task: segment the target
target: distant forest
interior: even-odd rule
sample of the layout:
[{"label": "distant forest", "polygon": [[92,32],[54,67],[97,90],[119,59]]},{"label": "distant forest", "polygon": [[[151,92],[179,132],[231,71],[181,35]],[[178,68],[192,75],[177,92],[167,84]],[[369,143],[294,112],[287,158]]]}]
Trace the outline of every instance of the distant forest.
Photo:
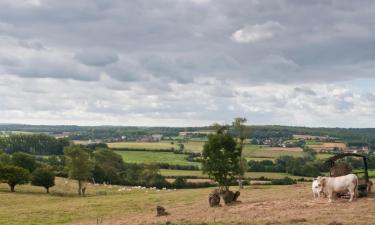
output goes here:
[{"label": "distant forest", "polygon": [[[73,140],[103,139],[110,138],[120,138],[125,135],[128,139],[136,138],[142,136],[156,134],[161,134],[165,137],[172,137],[177,136],[180,132],[206,130],[210,128],[208,127],[158,127],[144,127],[122,126],[60,126],[38,125],[1,124],[0,125],[0,131],[6,132],[9,131],[32,132],[37,133],[60,134],[64,132],[69,132],[69,138]],[[352,143],[365,144],[371,146],[375,146],[375,128],[319,128],[299,127],[283,126],[268,125],[264,126],[251,126],[251,138],[263,138],[267,137],[272,138],[291,138],[293,134],[322,136],[328,136],[337,138]]]}]

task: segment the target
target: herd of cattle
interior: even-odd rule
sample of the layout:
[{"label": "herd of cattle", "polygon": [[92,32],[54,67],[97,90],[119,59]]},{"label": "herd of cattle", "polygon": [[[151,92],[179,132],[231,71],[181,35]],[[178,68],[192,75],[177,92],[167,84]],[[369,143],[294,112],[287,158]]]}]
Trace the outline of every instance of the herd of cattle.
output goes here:
[{"label": "herd of cattle", "polygon": [[[349,193],[350,198],[349,201],[350,202],[356,197],[358,196],[358,184],[359,186],[358,177],[354,174],[348,174],[348,175],[336,177],[322,177],[320,176],[314,179],[312,183],[312,189],[314,198],[320,197],[323,195],[324,197],[328,197],[328,201],[331,202],[335,194],[344,194]],[[372,184],[371,182],[370,185]]]}]

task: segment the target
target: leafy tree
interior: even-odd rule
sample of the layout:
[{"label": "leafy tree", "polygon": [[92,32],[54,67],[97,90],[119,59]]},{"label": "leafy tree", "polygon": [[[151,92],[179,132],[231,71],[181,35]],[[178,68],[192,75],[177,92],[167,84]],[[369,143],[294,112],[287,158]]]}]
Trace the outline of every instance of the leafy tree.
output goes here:
[{"label": "leafy tree", "polygon": [[11,161],[13,165],[26,169],[30,172],[32,172],[38,167],[38,163],[36,161],[35,157],[26,153],[20,152],[15,152],[17,153],[13,153],[12,156]]},{"label": "leafy tree", "polygon": [[107,182],[113,184],[119,184],[121,183],[121,179],[120,175],[125,169],[124,161],[123,161],[122,157],[111,150],[109,149],[99,149],[94,152],[94,157],[95,167],[93,172],[93,176],[96,182]]},{"label": "leafy tree", "polygon": [[141,173],[140,181],[143,185],[150,186],[154,186],[159,188],[164,187],[167,185],[167,181],[165,179],[160,173],[159,166],[156,164],[147,164],[149,165],[145,165],[143,170]]},{"label": "leafy tree", "polygon": [[6,165],[11,164],[11,157],[9,155],[2,151],[0,151],[0,165]]},{"label": "leafy tree", "polygon": [[29,171],[23,168],[17,166],[11,165],[8,165],[0,167],[0,181],[8,184],[12,192],[16,191],[15,190],[15,186],[18,185],[25,184],[29,182],[29,175],[30,177]]},{"label": "leafy tree", "polygon": [[173,183],[176,188],[183,188],[187,183],[187,179],[183,177],[177,177],[174,182],[175,183]]},{"label": "leafy tree", "polygon": [[215,181],[219,183],[221,189],[225,188],[226,192],[229,188],[230,183],[234,181],[235,177],[240,174],[240,164],[239,162],[241,154],[241,150],[237,146],[236,142],[232,136],[227,133],[223,132],[221,133],[213,134],[209,135],[208,140],[205,144],[203,150],[202,157],[202,161],[203,171],[208,174],[210,178],[214,179]]},{"label": "leafy tree", "polygon": [[66,164],[69,172],[69,176],[70,178],[78,180],[78,193],[81,197],[81,195],[85,196],[85,191],[84,182],[88,179],[92,177],[93,164],[91,160],[90,161],[90,156],[88,152],[83,148],[80,146],[73,145],[64,149],[64,153],[66,157],[67,161]]},{"label": "leafy tree", "polygon": [[47,168],[37,168],[32,174],[31,180],[31,184],[35,186],[40,186],[45,188],[47,193],[49,193],[49,188],[54,186],[55,184],[55,175],[51,169]]},{"label": "leafy tree", "polygon": [[305,146],[303,149],[303,155],[305,159],[311,161],[316,159],[316,154],[317,154],[315,150],[309,147]]},{"label": "leafy tree", "polygon": [[244,124],[248,121],[247,120],[246,118],[235,118],[233,122],[232,121],[232,126],[234,130],[235,136],[237,138],[238,148],[240,149],[241,153],[240,159],[239,162],[240,171],[238,179],[239,184],[239,188],[242,189],[243,187],[242,180],[243,182],[243,176],[245,172],[246,172],[248,168],[246,159],[245,158],[242,154],[245,140],[250,136],[250,128]]}]

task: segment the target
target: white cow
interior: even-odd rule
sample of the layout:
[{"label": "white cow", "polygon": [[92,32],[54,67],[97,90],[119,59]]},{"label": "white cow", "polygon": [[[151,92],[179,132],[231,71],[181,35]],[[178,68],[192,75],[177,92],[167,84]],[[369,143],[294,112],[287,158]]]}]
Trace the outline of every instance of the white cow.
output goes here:
[{"label": "white cow", "polygon": [[349,202],[350,202],[354,199],[353,198],[357,196],[358,190],[358,179],[356,175],[354,174],[348,174],[348,175],[337,177],[318,177],[317,179],[319,190],[319,192],[327,194],[329,199],[329,202],[332,202],[332,198],[334,193],[344,193],[349,192],[350,196]]},{"label": "white cow", "polygon": [[314,178],[313,182],[312,183],[312,190],[314,199],[318,197],[319,198],[320,196],[320,192],[318,184],[319,185],[317,178]]}]

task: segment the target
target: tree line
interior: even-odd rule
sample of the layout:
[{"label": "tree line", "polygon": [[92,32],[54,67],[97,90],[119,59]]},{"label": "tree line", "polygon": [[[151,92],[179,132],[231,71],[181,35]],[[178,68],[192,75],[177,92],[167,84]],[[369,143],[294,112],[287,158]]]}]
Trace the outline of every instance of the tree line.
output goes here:
[{"label": "tree line", "polygon": [[0,136],[0,148],[6,152],[11,154],[18,151],[32,154],[37,155],[62,155],[63,153],[64,147],[68,146],[70,143],[69,139],[65,138],[56,139],[55,137],[49,135],[43,134],[12,134],[5,136]]}]

